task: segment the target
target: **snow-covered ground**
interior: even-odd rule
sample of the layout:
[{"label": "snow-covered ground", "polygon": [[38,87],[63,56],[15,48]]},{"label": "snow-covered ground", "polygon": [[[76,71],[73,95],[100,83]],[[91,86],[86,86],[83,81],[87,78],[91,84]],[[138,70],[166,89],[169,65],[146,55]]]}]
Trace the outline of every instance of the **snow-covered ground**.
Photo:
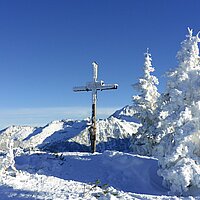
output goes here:
[{"label": "snow-covered ground", "polygon": [[[134,155],[128,150],[131,135],[136,133],[139,126],[133,119],[134,112],[131,107],[125,107],[107,119],[98,121],[97,126],[97,132],[98,136],[97,141],[98,152],[94,154],[83,152],[89,150],[88,133],[89,119],[80,121],[66,120],[55,121],[50,123],[44,127],[13,126],[0,131],[0,199],[4,200],[17,199],[15,200],[34,199],[58,200],[75,199],[86,199],[90,200],[95,199],[107,200],[124,199],[128,200],[135,199],[185,199],[182,197],[170,196],[169,189],[162,186],[162,178],[157,175],[158,167],[158,163],[157,159],[142,156]],[[186,198],[192,199],[193,197]]]},{"label": "snow-covered ground", "polygon": [[36,152],[29,153],[15,157],[15,165],[17,170],[16,175],[2,174],[0,184],[0,199],[84,199],[178,199],[175,197],[167,196],[168,190],[162,186],[162,180],[157,174],[157,160],[152,158],[137,156],[131,154],[114,151],[106,151],[103,153],[95,153],[95,154],[75,152],[56,153]]}]

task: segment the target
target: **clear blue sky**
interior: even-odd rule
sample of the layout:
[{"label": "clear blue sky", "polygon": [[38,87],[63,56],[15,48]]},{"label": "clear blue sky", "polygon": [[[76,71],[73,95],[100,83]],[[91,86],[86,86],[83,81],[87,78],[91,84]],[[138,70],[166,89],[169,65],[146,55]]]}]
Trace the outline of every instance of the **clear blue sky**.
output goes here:
[{"label": "clear blue sky", "polygon": [[194,34],[200,30],[199,0],[58,0],[0,0],[0,98],[0,129],[12,124],[44,125],[49,120],[68,118],[81,118],[90,115],[91,93],[73,93],[72,86],[83,85],[92,79],[92,62],[96,61],[99,65],[99,78],[108,83],[119,83],[119,89],[115,91],[104,91],[99,93],[98,98],[99,115],[110,114],[116,109],[131,103],[131,96],[135,93],[130,85],[136,82],[142,74],[142,68],[144,60],[143,54],[149,47],[153,60],[153,65],[156,70],[155,74],[161,83],[159,87],[160,92],[164,90],[164,80],[163,76],[166,71],[176,66],[175,55],[186,35],[188,26],[194,29]]}]

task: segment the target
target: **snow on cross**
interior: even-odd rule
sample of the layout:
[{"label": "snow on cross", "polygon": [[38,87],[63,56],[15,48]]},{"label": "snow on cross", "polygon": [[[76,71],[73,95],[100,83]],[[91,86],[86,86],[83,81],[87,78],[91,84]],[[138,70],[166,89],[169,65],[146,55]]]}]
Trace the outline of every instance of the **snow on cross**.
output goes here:
[{"label": "snow on cross", "polygon": [[97,92],[98,90],[102,91],[103,90],[117,89],[118,88],[118,84],[104,84],[104,81],[99,81],[97,80],[98,68],[98,64],[95,62],[92,63],[93,67],[93,81],[85,84],[87,85],[85,86],[74,87],[73,90],[74,92],[85,91],[92,91],[92,125],[89,130],[90,132],[91,150],[91,151],[93,154],[96,150],[96,108]]}]

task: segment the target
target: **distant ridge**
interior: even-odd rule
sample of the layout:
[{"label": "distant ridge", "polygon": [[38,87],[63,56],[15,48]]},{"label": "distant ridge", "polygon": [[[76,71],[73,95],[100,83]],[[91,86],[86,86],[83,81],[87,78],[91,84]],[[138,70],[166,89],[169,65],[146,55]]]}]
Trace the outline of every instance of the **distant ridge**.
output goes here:
[{"label": "distant ridge", "polygon": [[[15,148],[19,147],[24,150],[37,149],[43,150],[47,150],[52,152],[63,151],[89,151],[90,147],[89,134],[88,128],[90,127],[90,119],[80,120],[70,120],[61,120],[53,121],[45,126],[43,127],[16,126],[12,126],[0,131],[0,150],[3,151],[7,141],[12,137],[14,141]],[[107,119],[101,119],[97,121],[97,151],[102,152],[105,150],[115,150],[129,152],[130,140],[131,136],[137,132],[139,125],[134,117],[134,109],[130,106],[126,106],[121,109],[117,111]]]}]

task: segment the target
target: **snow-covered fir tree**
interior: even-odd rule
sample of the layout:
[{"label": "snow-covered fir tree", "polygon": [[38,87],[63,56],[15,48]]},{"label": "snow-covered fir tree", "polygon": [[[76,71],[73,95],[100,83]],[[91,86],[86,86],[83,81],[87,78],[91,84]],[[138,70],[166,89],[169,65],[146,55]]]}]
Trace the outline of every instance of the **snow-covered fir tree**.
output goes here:
[{"label": "snow-covered fir tree", "polygon": [[159,162],[160,168],[158,172],[164,179],[164,184],[168,185],[173,192],[180,194],[196,190],[200,191],[200,61],[198,44],[200,41],[198,34],[195,37],[192,30],[188,29],[189,34],[187,35],[185,40],[181,43],[181,48],[177,55],[178,63],[178,67],[169,73],[168,76],[167,91],[165,95],[166,98],[162,107],[163,120],[159,122],[160,138],[162,140],[158,148]]},{"label": "snow-covered fir tree", "polygon": [[157,106],[157,102],[158,98],[160,95],[157,90],[157,86],[159,83],[157,78],[151,74],[155,70],[152,66],[152,60],[151,55],[148,51],[148,48],[147,51],[144,55],[145,55],[144,64],[143,71],[144,69],[144,75],[143,77],[139,79],[138,83],[134,84],[133,87],[141,94],[134,96],[133,97],[133,105],[136,111],[136,117],[140,120],[141,126],[138,130],[137,134],[133,136],[131,148],[132,148],[133,152],[137,153],[141,155],[152,155],[152,149],[154,145],[154,137],[155,125],[154,125],[157,120],[156,112]]}]

